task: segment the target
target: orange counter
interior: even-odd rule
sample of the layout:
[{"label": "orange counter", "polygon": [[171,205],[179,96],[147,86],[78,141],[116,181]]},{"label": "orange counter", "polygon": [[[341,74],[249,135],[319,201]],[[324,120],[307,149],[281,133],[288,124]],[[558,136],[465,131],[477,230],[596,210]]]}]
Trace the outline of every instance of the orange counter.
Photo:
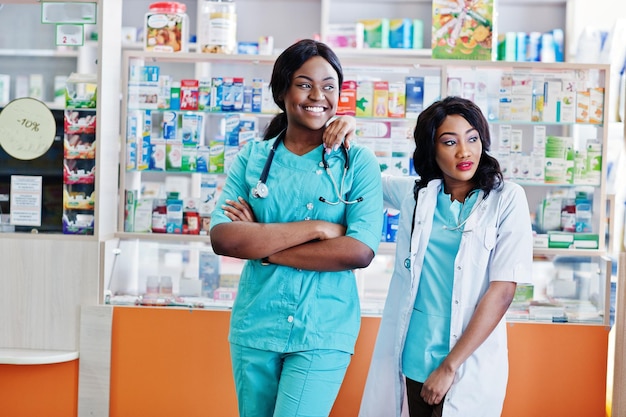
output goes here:
[{"label": "orange counter", "polygon": [[[237,417],[236,400],[231,372],[227,338],[230,313],[226,311],[213,311],[135,307],[115,307],[113,311],[109,417],[168,416],[204,417],[210,415],[225,417]],[[609,329],[602,326],[519,323],[509,323],[510,376],[503,417],[547,416],[554,417],[606,417],[606,381]],[[23,417],[77,417],[78,360],[50,365],[0,365],[0,416]],[[365,317],[352,361],[332,412],[331,417],[356,417],[380,318]]]},{"label": "orange counter", "polygon": [[0,416],[13,417],[72,417],[77,415],[78,389],[78,359],[68,362],[39,365],[0,365]]},{"label": "orange counter", "polygon": [[[110,417],[134,417],[138,415],[162,416],[183,415],[190,417],[212,415],[223,417],[237,417],[233,380],[231,376],[227,337],[230,312],[174,310],[138,308],[115,308],[113,316],[113,340],[112,351]],[[519,323],[509,323],[510,377],[503,417],[514,417],[540,415],[555,417],[606,417],[606,375],[609,329],[602,326]],[[357,415],[366,375],[380,319],[365,316],[354,356],[332,412],[331,417],[351,417]]]}]

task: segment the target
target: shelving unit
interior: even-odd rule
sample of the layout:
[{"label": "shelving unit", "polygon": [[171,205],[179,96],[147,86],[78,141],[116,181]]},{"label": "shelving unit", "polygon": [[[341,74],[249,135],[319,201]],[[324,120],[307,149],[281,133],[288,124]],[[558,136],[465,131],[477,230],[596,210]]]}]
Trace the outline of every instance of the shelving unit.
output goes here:
[{"label": "shelving unit", "polygon": [[[176,405],[175,413],[194,413],[206,406],[206,401],[195,401],[206,394],[205,378],[191,381],[175,352],[188,351],[190,345],[200,348],[185,358],[198,375],[219,374],[218,387],[226,391],[212,391],[211,401],[234,409],[226,348],[211,357],[204,348],[214,349],[216,343],[226,343],[228,312],[202,311],[203,323],[189,322],[190,312],[181,309],[171,309],[180,321],[172,320],[172,312],[165,309],[120,309],[103,306],[103,282],[115,266],[109,263],[119,255],[112,256],[117,238],[130,242],[163,242],[169,245],[179,245],[180,236],[119,233],[117,187],[119,123],[119,72],[111,69],[119,68],[120,24],[141,27],[143,16],[152,0],[98,0],[99,42],[93,49],[94,53],[77,57],[63,52],[53,58],[24,56],[27,49],[46,50],[53,38],[36,28],[21,26],[22,19],[11,19],[14,26],[3,24],[4,31],[21,35],[5,37],[14,43],[0,52],[0,67],[12,60],[20,71],[30,67],[33,59],[45,62],[46,71],[57,67],[63,62],[68,62],[68,74],[76,68],[77,60],[94,62],[91,58],[97,56],[102,110],[98,139],[104,145],[99,150],[99,195],[107,196],[106,201],[100,200],[96,218],[97,236],[51,236],[16,234],[2,234],[0,241],[0,261],[5,266],[0,294],[0,316],[9,318],[0,328],[1,347],[48,350],[77,351],[78,311],[107,312],[108,326],[85,329],[81,317],[81,363],[79,415],[109,415],[109,403],[118,407],[111,410],[111,416],[123,414],[125,406],[151,407],[155,398],[169,398],[172,394],[195,399]],[[545,404],[546,414],[559,415],[548,406],[567,404],[577,412],[582,412],[592,396],[602,406],[604,393],[590,393],[589,386],[601,392],[601,383],[574,368],[584,366],[602,373],[603,326],[550,326],[514,323],[511,341],[521,353],[524,369],[513,370],[511,385],[524,390],[507,415],[517,416],[528,405]],[[331,4],[317,0],[281,1],[238,0],[240,25],[239,40],[256,40],[259,35],[274,35],[277,49],[284,48],[296,39],[320,32],[322,4]],[[582,1],[502,0],[500,30],[545,30],[561,26],[572,5]],[[362,381],[361,371],[367,366],[377,327],[377,317],[366,317],[354,364],[350,369],[337,405],[353,409]],[[78,361],[68,362],[68,371],[39,383],[50,396],[68,397],[61,408],[55,400],[43,403],[58,405],[54,409],[75,412],[76,377]],[[573,345],[594,344],[597,350],[576,354],[578,348],[548,356],[555,362],[528,369],[528,353],[538,348],[537,339],[562,341],[563,332],[573,336],[566,340]],[[189,325],[189,334],[203,338],[194,344],[184,337],[167,339],[173,348],[156,349],[152,338],[141,337],[135,329],[144,327],[150,336],[161,337],[164,329],[180,331],[180,323]],[[154,359],[170,369],[182,370],[181,378],[154,378],[136,370],[153,369]],[[4,398],[32,400],[32,374],[28,374],[18,390],[9,390]],[[545,389],[548,399],[527,391],[537,385],[535,375],[563,377]],[[152,316],[156,321],[127,321],[126,313]],[[185,237],[184,244],[206,244],[204,236]],[[383,242],[379,255],[393,255],[395,245]],[[358,52],[370,59],[385,55],[386,51]],[[4,376],[12,389],[17,385],[14,372]],[[25,1],[7,0],[3,13]],[[193,23],[195,0],[185,0]],[[592,253],[577,250],[567,253],[573,256],[588,256]],[[554,387],[563,387],[568,394],[556,397]],[[123,361],[134,353],[145,362]],[[576,378],[584,380],[585,388],[572,387]],[[120,401],[120,393],[131,393],[127,403]],[[542,351],[555,347],[553,343],[538,345]],[[114,333],[111,329],[112,310],[116,311]],[[29,0],[29,6],[39,10],[40,2]],[[534,328],[514,336],[521,327]],[[560,254],[550,250],[543,253],[549,257]],[[536,337],[539,327],[548,337]],[[198,366],[197,357],[201,357],[205,367]],[[268,9],[281,11],[267,16]],[[550,22],[545,28],[538,26],[540,22]],[[12,413],[25,413],[23,406]],[[17,367],[35,372],[35,367]],[[576,409],[578,399],[586,404]],[[157,387],[150,390],[135,389],[139,387]],[[123,351],[128,345],[138,350]],[[394,58],[415,58],[411,54]],[[109,372],[118,378],[109,381]],[[151,412],[146,407],[137,413]],[[214,312],[222,316],[216,322]],[[333,415],[351,415],[341,411]],[[596,338],[589,338],[590,329]],[[195,395],[197,386],[203,389]]]},{"label": "shelving unit", "polygon": [[[46,86],[52,89],[52,80],[55,75],[69,76],[72,72],[93,73],[97,79],[98,100],[96,137],[98,145],[96,157],[98,173],[95,183],[95,224],[93,236],[74,236],[33,231],[28,233],[2,233],[0,239],[0,262],[4,267],[0,289],[0,316],[10,318],[0,325],[0,348],[66,351],[73,352],[78,350],[79,311],[81,306],[98,304],[101,298],[100,269],[100,241],[115,231],[117,203],[115,198],[98,197],[117,194],[119,141],[119,73],[109,69],[120,67],[120,31],[114,28],[120,26],[121,19],[115,10],[121,10],[121,0],[98,2],[98,32],[102,33],[106,26],[109,33],[98,42],[89,42],[77,49],[57,48],[54,43],[54,25],[40,25],[41,3],[8,2],[0,10],[0,19],[6,35],[0,43],[0,72],[12,74],[42,73]],[[54,176],[59,185],[63,186],[63,166],[61,161],[58,172],[33,172],[29,175]],[[58,111],[65,107],[65,103],[57,105],[48,102],[48,106]],[[57,121],[57,125],[63,129],[63,121]],[[45,100],[53,100],[50,92]],[[10,98],[14,98],[13,88]],[[62,141],[60,148],[63,156]]]},{"label": "shelving unit", "polygon": [[[406,77],[420,77],[429,76],[438,81],[436,97],[450,94],[463,95],[474,100],[482,107],[490,122],[492,131],[492,150],[505,166],[514,166],[513,162],[504,163],[509,154],[530,156],[533,152],[543,162],[547,137],[571,137],[574,150],[585,153],[587,139],[594,138],[600,144],[606,143],[606,127],[602,120],[591,123],[586,121],[545,119],[531,113],[533,93],[530,85],[507,86],[503,94],[501,84],[505,78],[513,83],[557,81],[565,88],[586,90],[592,87],[604,88],[608,82],[608,67],[600,65],[482,62],[418,59],[406,57],[393,57],[381,62],[352,51],[339,51],[347,80],[385,80],[391,83],[405,81]],[[546,167],[542,162],[540,178],[524,178],[510,174],[505,176],[520,183],[526,190],[531,209],[542,205],[547,194],[561,194],[584,187],[592,207],[590,222],[591,240],[584,247],[560,248],[548,244],[548,231],[539,231],[535,253],[537,259],[549,263],[555,260],[562,262],[564,258],[585,262],[582,273],[577,265],[571,266],[571,276],[568,283],[546,280],[538,280],[536,301],[547,302],[547,298],[580,296],[581,307],[595,309],[595,316],[589,312],[588,324],[608,324],[610,267],[604,259],[606,214],[603,209],[605,166],[596,167],[594,181],[584,178],[550,179],[542,177]],[[152,265],[166,265],[166,253],[178,252],[182,263],[174,273],[174,292],[179,291],[182,278],[198,278],[201,252],[211,252],[206,232],[196,235],[152,233],[140,233],[124,230],[129,208],[121,205],[118,214],[118,231],[116,235],[116,269],[103,279],[116,284],[107,286],[111,303],[116,304],[116,294],[124,294],[119,299],[124,305],[130,300],[142,303],[143,288]],[[242,76],[247,84],[253,77],[268,80],[275,56],[170,54],[124,51],[124,85],[129,85],[128,74],[132,65],[159,67],[161,76],[173,71],[199,79],[227,76]],[[391,272],[389,259],[394,257],[395,243],[382,242],[378,256],[371,266],[357,273],[365,313],[380,314],[386,293],[386,284]],[[188,190],[182,194],[199,197],[202,175],[214,175],[220,182],[225,175],[217,173],[160,169],[156,171],[147,166],[143,170],[132,167],[122,170],[119,200],[125,201],[128,189],[141,190],[144,184],[164,183],[169,175],[175,183],[186,177]],[[202,114],[206,121],[203,132],[206,146],[220,129],[220,120],[235,113],[227,111],[208,112],[177,110],[178,114]],[[411,131],[415,118],[357,117],[357,126],[364,130],[368,125],[379,123]],[[515,152],[503,148],[503,125],[508,130],[518,130],[524,139]],[[503,95],[524,95],[529,109],[500,108]],[[404,156],[381,160],[381,166],[405,166],[404,172],[409,170],[409,158],[412,150],[403,147]],[[238,112],[241,116],[257,118],[257,134],[274,113]],[[544,134],[540,157],[534,147],[534,130],[540,128]],[[189,304],[212,306],[205,290],[199,299],[188,296]],[[122,107],[122,132],[128,132],[128,119],[133,110]],[[589,293],[581,294],[580,274],[590,277],[591,287],[585,287]],[[360,143],[376,148],[382,139],[360,137]],[[150,137],[161,141],[162,129],[152,124]],[[511,313],[512,320],[529,320],[528,316]],[[606,146],[597,148],[600,159],[606,159]],[[120,157],[123,162],[130,155],[125,145]],[[241,262],[225,275],[237,275]],[[606,109],[608,97],[603,95],[599,106]],[[126,88],[122,98],[126,104],[130,96]],[[152,109],[151,114],[164,112],[170,109]],[[571,321],[578,321],[579,314],[572,312]],[[560,202],[556,220],[561,221]],[[121,276],[133,277],[125,284]],[[560,290],[561,286],[567,287],[567,294]],[[569,238],[579,235],[570,232]],[[150,260],[141,259],[145,254]]]}]

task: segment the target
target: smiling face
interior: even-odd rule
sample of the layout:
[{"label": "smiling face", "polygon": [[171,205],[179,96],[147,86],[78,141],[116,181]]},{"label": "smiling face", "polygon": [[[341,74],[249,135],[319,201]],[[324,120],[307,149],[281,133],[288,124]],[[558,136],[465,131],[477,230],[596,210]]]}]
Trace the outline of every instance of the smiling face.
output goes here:
[{"label": "smiling face", "polygon": [[482,144],[478,131],[472,126],[460,115],[456,114],[447,116],[441,125],[437,128],[435,136],[435,160],[442,172],[446,191],[451,194],[453,199],[463,201],[468,192],[473,188],[474,184],[472,180],[478,167],[482,151]]},{"label": "smiling face", "polygon": [[290,128],[297,126],[311,130],[320,130],[325,124],[336,112],[340,89],[337,72],[322,56],[314,56],[306,61],[299,69],[294,72],[290,85],[284,97],[285,108]]}]

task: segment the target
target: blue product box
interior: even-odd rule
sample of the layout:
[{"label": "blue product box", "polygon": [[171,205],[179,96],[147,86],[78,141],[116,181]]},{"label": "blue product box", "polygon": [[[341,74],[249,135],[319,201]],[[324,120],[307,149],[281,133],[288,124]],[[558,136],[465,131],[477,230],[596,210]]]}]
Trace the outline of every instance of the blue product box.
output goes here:
[{"label": "blue product box", "polygon": [[412,44],[412,35],[413,33],[412,28],[413,20],[406,18],[401,19],[391,19],[389,25],[389,48],[411,48]]},{"label": "blue product box", "polygon": [[222,111],[223,85],[224,81],[222,77],[212,77],[212,83],[210,96],[211,106],[211,111]]},{"label": "blue product box", "polygon": [[396,238],[398,227],[400,212],[396,210],[388,209],[386,219],[386,242],[396,242]]},{"label": "blue product box", "polygon": [[254,78],[252,84],[252,96],[251,111],[259,113],[262,111],[262,100],[263,80],[258,78]]},{"label": "blue product box", "polygon": [[178,122],[178,113],[175,111],[164,111],[163,114],[162,137],[167,140],[174,140],[177,138]]},{"label": "blue product box", "polygon": [[178,199],[168,199],[166,205],[166,216],[167,220],[166,227],[167,233],[178,234],[182,234],[183,218],[183,201]]},{"label": "blue product box", "polygon": [[155,82],[159,81],[159,67],[157,66],[145,66],[144,69],[143,80],[141,81],[148,81]]},{"label": "blue product box", "polygon": [[223,78],[222,92],[221,111],[229,112],[234,110],[234,91],[233,87],[234,83],[234,78]]},{"label": "blue product box", "polygon": [[422,111],[424,107],[424,77],[417,77],[411,76],[405,78],[405,83],[406,87],[405,94],[405,106],[406,108],[405,117],[409,119],[415,119]]},{"label": "blue product box", "polygon": [[244,86],[243,97],[243,104],[242,111],[248,113],[252,112],[252,87],[248,86]]},{"label": "blue product box", "polygon": [[382,214],[383,218],[381,236],[381,242],[386,242],[387,236],[387,209],[384,209]]},{"label": "blue product box", "polygon": [[233,78],[233,84],[231,88],[233,99],[233,111],[242,111],[244,102],[244,79],[239,77]]},{"label": "blue product box", "polygon": [[219,256],[213,253],[205,251],[201,251],[199,258],[199,278],[202,282],[202,295],[213,298],[213,292],[219,287],[220,269],[220,260]]},{"label": "blue product box", "polygon": [[524,32],[517,32],[516,37],[516,61],[520,62],[524,62],[526,60],[526,56],[528,43],[528,35]]},{"label": "blue product box", "polygon": [[224,126],[225,142],[225,146],[237,147],[239,146],[240,114],[229,114],[224,117]]},{"label": "blue product box", "polygon": [[170,90],[170,104],[169,108],[173,110],[179,110],[180,108],[180,97],[181,89],[180,82],[174,82],[171,87]]},{"label": "blue product box", "polygon": [[238,54],[253,55],[258,55],[259,53],[259,43],[257,42],[238,42]]},{"label": "blue product box", "polygon": [[196,166],[196,172],[209,173],[209,159],[210,151],[209,146],[202,145],[197,147]]}]

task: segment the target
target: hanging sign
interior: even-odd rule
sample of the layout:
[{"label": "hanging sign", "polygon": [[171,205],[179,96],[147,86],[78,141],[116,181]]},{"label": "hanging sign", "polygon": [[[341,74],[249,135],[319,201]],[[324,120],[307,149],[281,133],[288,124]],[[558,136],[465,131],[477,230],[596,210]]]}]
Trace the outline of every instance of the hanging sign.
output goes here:
[{"label": "hanging sign", "polygon": [[46,23],[90,24],[96,24],[96,9],[97,11],[96,3],[74,2],[42,2],[41,17],[41,22],[45,24]]},{"label": "hanging sign", "polygon": [[30,160],[38,158],[47,152],[53,144],[56,132],[56,123],[53,115],[49,108],[41,101],[31,98],[19,98],[8,103],[0,113],[0,145],[11,157],[22,160]]}]

